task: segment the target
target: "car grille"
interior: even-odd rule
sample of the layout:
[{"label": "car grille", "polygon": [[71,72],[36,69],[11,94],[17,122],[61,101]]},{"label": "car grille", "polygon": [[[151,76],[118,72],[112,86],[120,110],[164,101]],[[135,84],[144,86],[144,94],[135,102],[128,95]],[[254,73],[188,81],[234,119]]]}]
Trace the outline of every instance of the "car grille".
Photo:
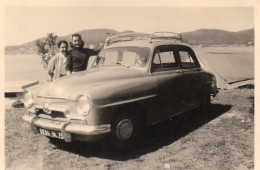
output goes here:
[{"label": "car grille", "polygon": [[[69,120],[66,116],[64,112],[64,106],[70,104],[70,101],[65,99],[49,98],[43,97],[37,97],[37,101],[36,102],[35,107],[37,111],[36,115],[37,114],[40,118],[41,117],[52,120]],[[52,111],[49,113],[47,112]],[[48,104],[47,105],[47,106],[44,105]],[[50,108],[51,107],[53,108]]]},{"label": "car grille", "polygon": [[51,114],[48,114],[43,111],[43,109],[39,109],[37,113],[38,117],[44,118],[47,119],[56,120],[63,121],[67,121],[70,119],[66,118],[66,117],[64,113],[62,112],[56,111],[52,111]]}]

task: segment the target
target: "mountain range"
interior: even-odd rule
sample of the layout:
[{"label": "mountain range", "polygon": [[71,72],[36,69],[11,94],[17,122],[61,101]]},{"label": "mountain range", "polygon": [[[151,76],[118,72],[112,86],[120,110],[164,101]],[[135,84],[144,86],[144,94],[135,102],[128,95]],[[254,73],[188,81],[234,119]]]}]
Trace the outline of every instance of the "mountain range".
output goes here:
[{"label": "mountain range", "polygon": [[[242,31],[234,32],[216,29],[201,29],[189,32],[180,33],[183,38],[183,42],[187,43],[191,45],[243,45],[252,44],[254,41],[254,29],[243,30]],[[137,33],[137,32],[129,30],[121,32],[111,29],[93,29],[89,30],[84,30],[76,32],[82,35],[83,40],[87,41],[86,45],[104,43],[105,39],[110,36],[127,33]],[[13,46],[5,46],[5,54],[16,53],[35,53],[34,49],[35,47],[35,42],[38,40],[43,40],[46,38],[44,37],[25,43],[21,45]],[[62,39],[70,42],[72,33],[68,35],[62,36],[57,38],[57,42]]]}]

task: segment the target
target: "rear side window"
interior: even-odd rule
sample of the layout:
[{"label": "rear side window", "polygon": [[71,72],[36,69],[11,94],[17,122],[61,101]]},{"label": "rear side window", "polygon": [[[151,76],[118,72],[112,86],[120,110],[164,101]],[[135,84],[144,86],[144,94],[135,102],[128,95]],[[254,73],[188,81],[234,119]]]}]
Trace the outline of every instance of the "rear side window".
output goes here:
[{"label": "rear side window", "polygon": [[199,66],[198,61],[197,61],[195,56],[194,53],[192,53],[190,49],[186,48],[188,49],[182,48],[184,49],[180,49],[179,52],[180,59],[181,63],[181,67],[184,68],[198,68]]}]

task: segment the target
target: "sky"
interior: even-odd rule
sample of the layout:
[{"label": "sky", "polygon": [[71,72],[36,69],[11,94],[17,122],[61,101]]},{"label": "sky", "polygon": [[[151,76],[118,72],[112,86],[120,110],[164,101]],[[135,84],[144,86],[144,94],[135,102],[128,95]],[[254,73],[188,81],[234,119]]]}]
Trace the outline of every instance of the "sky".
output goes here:
[{"label": "sky", "polygon": [[152,7],[102,6],[85,6],[81,7],[77,6],[13,6],[8,6],[3,9],[5,9],[4,23],[5,31],[5,46],[12,45],[18,45],[46,36],[47,33],[53,32],[60,36],[69,34],[88,29],[106,28],[118,31],[132,30],[139,32],[150,33],[158,31],[170,31],[179,33],[197,30],[202,28],[211,29],[220,29],[230,31],[237,31],[254,28],[254,7]]}]

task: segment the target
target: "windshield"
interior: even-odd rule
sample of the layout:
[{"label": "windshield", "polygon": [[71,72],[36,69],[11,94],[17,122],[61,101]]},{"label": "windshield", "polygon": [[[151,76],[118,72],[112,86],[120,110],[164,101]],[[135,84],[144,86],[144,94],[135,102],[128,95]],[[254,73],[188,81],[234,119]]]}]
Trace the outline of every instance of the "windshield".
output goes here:
[{"label": "windshield", "polygon": [[106,66],[121,65],[127,67],[144,67],[147,63],[148,59],[150,55],[150,48],[144,47],[118,47],[114,48],[106,49],[100,52],[98,57],[97,64],[98,67],[102,66]]}]

